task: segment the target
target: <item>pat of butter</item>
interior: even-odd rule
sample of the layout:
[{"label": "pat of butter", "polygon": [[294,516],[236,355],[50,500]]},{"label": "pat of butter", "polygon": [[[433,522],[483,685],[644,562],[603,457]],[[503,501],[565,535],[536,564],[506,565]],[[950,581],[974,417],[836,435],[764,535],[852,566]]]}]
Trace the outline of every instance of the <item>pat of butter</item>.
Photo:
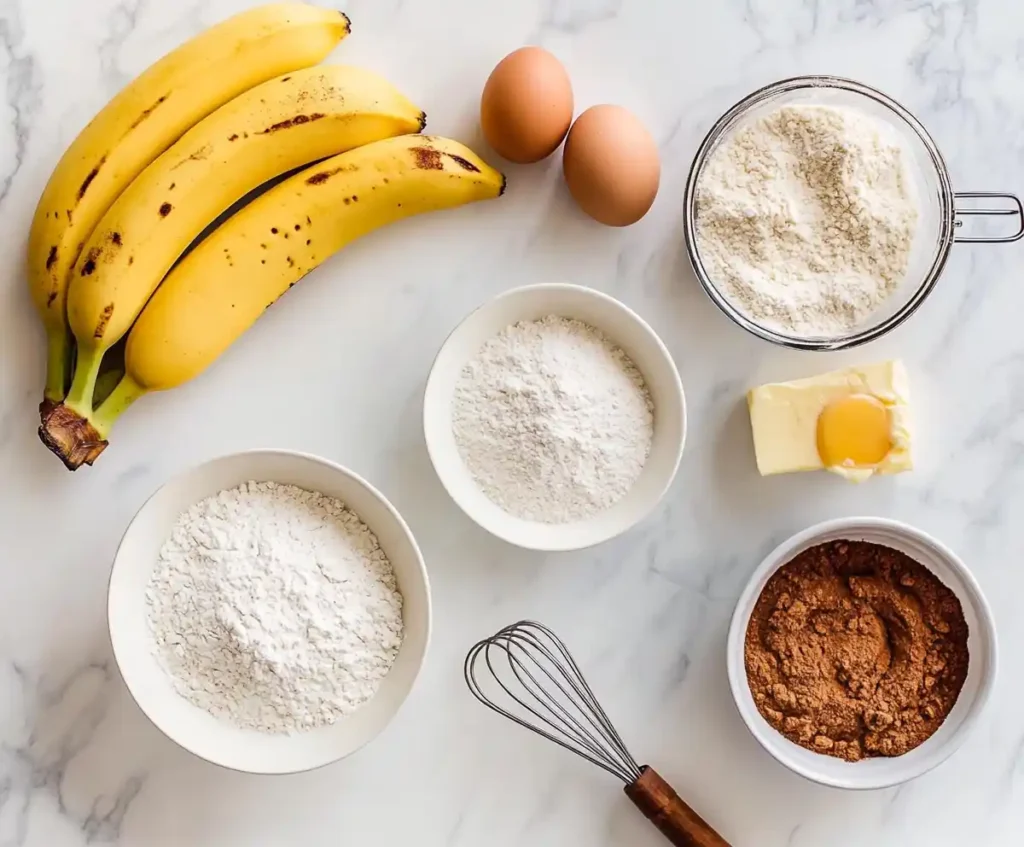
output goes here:
[{"label": "pat of butter", "polygon": [[889,411],[891,449],[882,460],[869,467],[835,466],[827,469],[854,481],[866,479],[875,473],[890,474],[912,469],[908,379],[903,364],[897,360],[865,366],[849,368],[795,381],[762,385],[747,392],[758,470],[763,475],[823,469],[824,465],[818,451],[818,419],[823,409],[831,403],[853,395],[866,395],[877,398]]}]

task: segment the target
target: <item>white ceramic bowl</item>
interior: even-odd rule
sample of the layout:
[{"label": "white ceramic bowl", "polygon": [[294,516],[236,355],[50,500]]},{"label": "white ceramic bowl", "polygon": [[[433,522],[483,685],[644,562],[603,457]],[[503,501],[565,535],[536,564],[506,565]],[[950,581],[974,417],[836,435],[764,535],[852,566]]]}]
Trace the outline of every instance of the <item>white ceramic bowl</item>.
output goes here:
[{"label": "white ceramic bowl", "polygon": [[[143,712],[171,739],[199,757],[228,768],[253,773],[278,774],[311,770],[349,755],[382,731],[407,697],[424,661],[431,629],[431,604],[428,578],[421,553],[406,523],[384,496],[359,476],[334,463],[306,454],[277,450],[255,450],[218,458],[188,470],[166,483],[147,500],[128,526],[115,557],[109,585],[108,620],[114,655],[127,687]],[[372,529],[393,566],[403,600],[405,637],[395,663],[375,696],[355,712],[328,726],[295,735],[269,734],[238,728],[205,712],[177,694],[154,655],[154,640],[148,624],[145,594],[153,566],[180,513],[198,501],[248,481],[270,481],[294,485],[340,499]]]},{"label": "white ceramic bowl", "polygon": [[[847,789],[876,789],[896,785],[915,778],[938,766],[960,746],[983,710],[993,688],[997,665],[997,640],[992,613],[974,577],[954,553],[931,536],[899,521],[869,517],[851,517],[823,522],[797,534],[776,548],[759,566],[740,597],[729,630],[727,652],[728,674],[732,692],[741,716],[754,737],[775,759],[801,776],[822,784]],[[744,639],[751,613],[763,588],[774,572],[801,552],[818,544],[839,539],[868,541],[899,550],[925,566],[959,597],[969,629],[969,673],[955,706],[937,732],[917,748],[899,757],[867,759],[853,763],[813,752],[788,740],[760,716],[748,686],[744,661]]]},{"label": "white ceramic bowl", "polygon": [[[437,474],[452,498],[470,518],[494,535],[522,548],[550,551],[565,551],[583,548],[607,541],[634,526],[654,509],[675,477],[685,440],[686,422],[684,393],[676,367],[666,347],[642,318],[614,298],[589,288],[566,284],[544,284],[512,289],[480,307],[461,322],[444,343],[435,360],[427,382],[424,401],[424,430],[427,449]],[[464,366],[474,357],[484,343],[513,323],[540,319],[551,314],[580,320],[602,331],[629,356],[644,377],[654,404],[654,433],[650,454],[638,480],[624,498],[608,509],[588,519],[562,524],[549,524],[525,520],[507,513],[487,498],[474,481],[459,454],[452,430],[452,402],[455,388]]]}]

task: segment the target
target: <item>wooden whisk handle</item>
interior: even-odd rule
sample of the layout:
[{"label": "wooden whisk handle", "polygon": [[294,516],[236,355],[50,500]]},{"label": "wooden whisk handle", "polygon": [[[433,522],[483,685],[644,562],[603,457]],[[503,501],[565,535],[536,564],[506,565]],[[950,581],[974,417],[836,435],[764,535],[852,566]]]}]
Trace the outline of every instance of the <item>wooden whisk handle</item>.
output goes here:
[{"label": "wooden whisk handle", "polygon": [[626,786],[625,793],[629,798],[675,847],[731,847],[700,816],[683,801],[669,784],[654,770],[648,766],[643,766],[639,780]]}]

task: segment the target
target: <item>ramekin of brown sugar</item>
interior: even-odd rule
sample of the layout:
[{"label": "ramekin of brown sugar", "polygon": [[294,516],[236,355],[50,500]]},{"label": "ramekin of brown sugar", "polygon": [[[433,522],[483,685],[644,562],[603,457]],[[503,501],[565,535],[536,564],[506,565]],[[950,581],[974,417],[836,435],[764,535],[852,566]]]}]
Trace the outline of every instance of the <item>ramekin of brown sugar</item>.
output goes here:
[{"label": "ramekin of brown sugar", "polygon": [[930,771],[955,752],[978,721],[993,688],[997,666],[997,640],[992,613],[974,576],[954,553],[930,535],[896,520],[855,516],[825,522],[798,533],[771,552],[753,574],[737,602],[728,637],[727,660],[730,685],[739,713],[755,739],[779,762],[808,780],[845,789],[878,789],[903,783]]}]

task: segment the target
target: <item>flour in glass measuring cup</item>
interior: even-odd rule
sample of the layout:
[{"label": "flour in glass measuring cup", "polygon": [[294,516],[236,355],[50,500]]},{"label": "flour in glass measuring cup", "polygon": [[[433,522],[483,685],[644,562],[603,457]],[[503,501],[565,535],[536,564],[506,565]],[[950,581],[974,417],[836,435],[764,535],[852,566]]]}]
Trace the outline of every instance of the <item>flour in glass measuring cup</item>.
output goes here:
[{"label": "flour in glass measuring cup", "polygon": [[372,531],[339,500],[293,486],[266,482],[250,482],[200,501],[181,515],[161,551],[147,590],[148,620],[156,642],[156,656],[178,692],[200,708],[242,727],[274,733],[301,731],[332,723],[373,697],[394,662],[403,639],[402,601],[391,565]]},{"label": "flour in glass measuring cup", "polygon": [[738,310],[769,328],[804,337],[841,335],[862,323],[894,293],[907,273],[919,215],[918,203],[899,136],[890,126],[860,110],[813,105],[783,106],[727,135],[710,156],[697,185],[695,225],[698,250],[709,277]]}]

